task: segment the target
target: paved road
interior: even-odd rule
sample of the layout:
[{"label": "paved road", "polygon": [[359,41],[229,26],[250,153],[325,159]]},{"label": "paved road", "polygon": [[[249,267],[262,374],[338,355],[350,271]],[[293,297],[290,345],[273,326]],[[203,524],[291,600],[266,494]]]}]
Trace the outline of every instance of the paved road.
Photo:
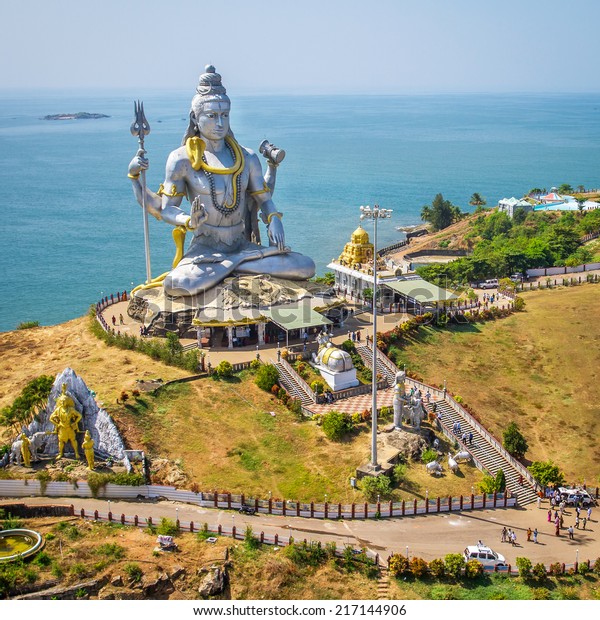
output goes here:
[{"label": "paved road", "polygon": [[[555,537],[553,524],[547,522],[548,502],[543,502],[540,509],[534,504],[524,508],[501,508],[377,520],[336,521],[271,515],[242,515],[235,511],[215,510],[167,501],[148,501],[132,502],[111,500],[111,510],[116,519],[122,514],[143,518],[151,516],[156,524],[162,516],[183,522],[193,521],[199,526],[206,521],[210,527],[220,524],[228,532],[234,524],[240,533],[250,524],[255,534],[261,531],[271,536],[276,533],[285,538],[291,535],[296,539],[334,541],[339,545],[364,546],[384,559],[393,552],[405,553],[408,545],[410,556],[419,556],[428,561],[452,552],[461,552],[465,546],[481,540],[506,557],[513,566],[517,557],[524,556],[547,565],[553,562],[574,563],[578,549],[580,561],[600,557],[600,508],[593,508],[592,520],[585,530],[575,530],[575,540],[568,540],[566,527],[574,522],[574,510],[569,510],[565,515],[565,527],[560,537]],[[33,497],[0,500],[0,505],[14,502],[30,504],[73,504],[77,512],[82,508],[88,511],[108,512],[107,500],[94,499]],[[517,532],[517,547],[500,542],[500,531],[505,526]],[[527,527],[539,529],[538,545],[526,540]]]}]

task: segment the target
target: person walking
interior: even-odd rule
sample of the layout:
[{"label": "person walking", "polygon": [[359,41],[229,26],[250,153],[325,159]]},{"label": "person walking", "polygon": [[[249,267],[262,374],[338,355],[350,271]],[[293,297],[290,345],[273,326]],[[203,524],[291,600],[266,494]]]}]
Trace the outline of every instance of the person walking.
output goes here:
[{"label": "person walking", "polygon": [[537,508],[540,509],[541,507],[541,501],[542,501],[540,496],[538,495],[536,502],[537,500]]},{"label": "person walking", "polygon": [[573,540],[574,538],[574,530],[572,525],[571,524],[568,528],[568,531],[569,539]]},{"label": "person walking", "polygon": [[473,441],[473,433],[471,432],[469,432],[469,436],[468,437],[469,441],[469,445],[472,445]]},{"label": "person walking", "polygon": [[586,517],[583,517],[582,522],[582,529],[584,530],[586,529],[587,519]]},{"label": "person walking", "polygon": [[588,521],[591,521],[592,509],[592,508],[590,505],[587,510],[587,517]]},{"label": "person walking", "polygon": [[532,533],[533,533],[530,527],[529,527],[527,531],[527,541],[530,542],[531,540]]},{"label": "person walking", "polygon": [[579,515],[577,515],[575,521],[575,528],[578,529],[579,529],[580,522]]},{"label": "person walking", "polygon": [[503,527],[501,534],[501,541],[502,543],[506,542],[507,532],[507,528],[505,527]]},{"label": "person walking", "polygon": [[547,515],[547,521],[550,522],[552,521],[552,511],[553,510],[549,509]]},{"label": "person walking", "polygon": [[533,532],[533,541],[536,545],[538,542],[538,531],[536,527]]}]

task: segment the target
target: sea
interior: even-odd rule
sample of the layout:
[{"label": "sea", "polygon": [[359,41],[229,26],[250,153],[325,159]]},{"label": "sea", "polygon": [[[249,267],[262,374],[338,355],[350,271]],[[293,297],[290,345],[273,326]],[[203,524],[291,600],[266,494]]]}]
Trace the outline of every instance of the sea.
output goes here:
[{"label": "sea", "polygon": [[[278,172],[274,201],[283,214],[287,245],[315,259],[318,274],[324,273],[331,259],[338,256],[359,222],[360,205],[376,205],[393,210],[392,218],[378,223],[378,248],[404,238],[397,228],[419,224],[421,209],[439,193],[468,212],[470,195],[478,191],[492,207],[502,197],[521,196],[533,187],[550,189],[563,183],[590,188],[600,187],[600,94],[468,94],[373,96],[358,93],[354,96],[232,96],[231,126],[239,143],[255,150],[265,138],[287,152]],[[168,153],[179,146],[188,121],[190,92],[49,92],[3,91],[0,100],[0,266],[0,331],[12,330],[23,320],[50,326],[83,315],[93,302],[112,292],[128,290],[145,279],[142,211],[134,199],[127,173],[128,163],[137,150],[137,139],[130,134],[134,99],[142,98],[151,131],[145,142],[149,160],[148,185],[156,191],[163,178]],[[167,271],[175,254],[169,226],[150,217],[152,276]],[[109,118],[59,121],[41,120],[46,115],[78,112],[106,114]],[[371,235],[373,223],[363,223]]]}]

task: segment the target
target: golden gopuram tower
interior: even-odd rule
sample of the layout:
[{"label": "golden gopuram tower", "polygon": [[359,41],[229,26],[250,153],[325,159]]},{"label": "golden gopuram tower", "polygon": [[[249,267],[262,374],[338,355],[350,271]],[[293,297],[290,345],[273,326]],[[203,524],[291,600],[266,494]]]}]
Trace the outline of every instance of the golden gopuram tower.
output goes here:
[{"label": "golden gopuram tower", "polygon": [[372,262],[373,254],[373,244],[369,242],[369,237],[367,232],[360,226],[351,234],[351,241],[345,244],[343,251],[338,260],[339,264],[356,270],[362,270],[366,269],[368,263]]}]

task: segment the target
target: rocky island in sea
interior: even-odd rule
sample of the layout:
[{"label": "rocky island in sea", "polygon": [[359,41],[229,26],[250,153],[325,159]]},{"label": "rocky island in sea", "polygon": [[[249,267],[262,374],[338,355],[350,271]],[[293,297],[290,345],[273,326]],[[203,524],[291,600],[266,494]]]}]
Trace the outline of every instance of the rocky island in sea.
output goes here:
[{"label": "rocky island in sea", "polygon": [[94,113],[81,112],[77,113],[65,113],[52,115],[48,115],[44,116],[42,120],[76,120],[85,119],[83,120],[92,119],[109,118],[109,116],[104,114]]}]

